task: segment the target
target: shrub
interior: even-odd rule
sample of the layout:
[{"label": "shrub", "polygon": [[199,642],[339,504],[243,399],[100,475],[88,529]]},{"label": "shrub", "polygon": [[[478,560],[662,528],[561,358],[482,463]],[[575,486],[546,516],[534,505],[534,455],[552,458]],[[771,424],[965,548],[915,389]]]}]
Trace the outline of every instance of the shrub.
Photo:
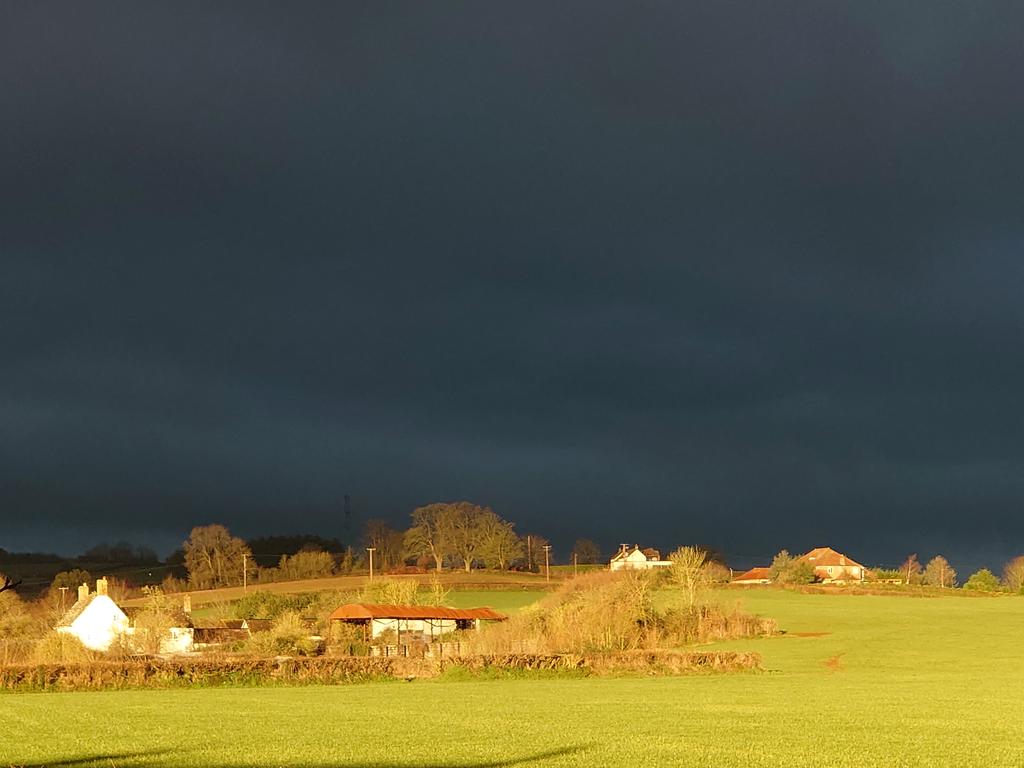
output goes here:
[{"label": "shrub", "polygon": [[987,591],[991,592],[999,590],[1001,585],[999,579],[989,569],[981,569],[970,576],[963,587],[966,590]]},{"label": "shrub", "polygon": [[660,614],[654,607],[652,597],[657,580],[653,573],[644,571],[604,572],[580,576],[563,584],[557,591],[502,624],[488,627],[477,636],[465,639],[463,644],[480,653],[567,653],[586,654],[656,649],[667,642],[674,645],[699,641],[774,634],[778,628],[773,620],[745,614],[737,606],[727,610],[717,606],[697,603],[692,611],[687,604]]},{"label": "shrub", "polygon": [[1003,581],[1005,585],[1010,591],[1024,594],[1024,555],[1015,558],[1010,561],[1004,566],[1003,577]]},{"label": "shrub", "polygon": [[102,654],[86,648],[76,636],[66,633],[51,631],[44,636],[35,646],[31,658],[34,663],[39,664],[64,663],[87,663],[96,661],[102,658]]},{"label": "shrub", "polygon": [[684,644],[708,642],[747,637],[770,636],[778,633],[777,622],[773,619],[747,614],[737,605],[729,609],[714,605],[703,605],[695,612],[670,611],[665,615],[663,624],[664,630],[676,644]]},{"label": "shrub", "polygon": [[132,636],[133,644],[144,653],[158,654],[177,622],[177,611],[175,599],[165,595],[159,587],[143,586],[142,590],[147,602],[135,615],[133,620],[134,632]]},{"label": "shrub", "polygon": [[361,598],[363,602],[393,605],[402,605],[417,604],[419,600],[419,583],[414,579],[405,579],[385,578],[376,580],[367,584],[363,591]]},{"label": "shrub", "polygon": [[535,605],[527,608],[503,624],[488,627],[471,641],[474,647],[485,653],[527,652],[536,653],[552,653],[610,651],[645,647],[650,639],[649,632],[656,618],[651,599],[653,580],[648,572],[632,571],[613,573],[607,571],[581,575],[565,584]]},{"label": "shrub", "polygon": [[794,559],[786,550],[782,550],[775,557],[770,567],[771,576],[773,581],[780,584],[810,584],[816,581],[814,569],[810,563]]},{"label": "shrub", "polygon": [[319,601],[318,593],[312,592],[296,594],[281,594],[264,591],[255,591],[245,596],[234,604],[233,613],[237,619],[257,618],[276,619],[288,612],[306,612]]},{"label": "shrub", "polygon": [[310,637],[310,631],[297,612],[287,612],[280,616],[269,631],[254,634],[247,644],[247,650],[261,656],[291,655],[306,656],[316,655],[320,649],[319,643]]},{"label": "shrub", "polygon": [[160,585],[161,590],[166,594],[172,593],[185,592],[188,588],[188,583],[184,580],[177,578],[170,574],[165,576]]},{"label": "shrub", "polygon": [[876,582],[905,581],[906,573],[898,569],[891,569],[879,567],[868,569],[867,573],[868,575],[866,580]]},{"label": "shrub", "polygon": [[956,572],[944,557],[940,555],[936,555],[928,563],[925,569],[923,579],[924,584],[931,586],[946,587],[956,587]]},{"label": "shrub", "polygon": [[268,685],[341,684],[393,679],[398,675],[407,675],[411,665],[402,665],[399,660],[388,658],[347,657],[331,658],[263,659],[154,659],[123,661],[94,661],[79,663],[54,663],[0,667],[0,690],[28,691],[69,690],[93,690],[139,688],[172,688],[233,685]]},{"label": "shrub", "polygon": [[332,554],[318,550],[302,550],[293,555],[282,555],[277,569],[279,579],[286,581],[318,578],[332,576],[336,567]]},{"label": "shrub", "polygon": [[[0,637],[8,640],[36,636],[39,628],[37,623],[33,618],[26,605],[14,591],[0,592]],[[0,575],[0,583],[4,576]]]}]

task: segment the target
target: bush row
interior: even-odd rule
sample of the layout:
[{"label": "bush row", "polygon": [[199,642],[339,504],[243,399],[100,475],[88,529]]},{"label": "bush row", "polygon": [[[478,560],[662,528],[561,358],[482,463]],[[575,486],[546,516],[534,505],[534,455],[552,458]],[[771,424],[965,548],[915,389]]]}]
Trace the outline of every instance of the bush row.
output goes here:
[{"label": "bush row", "polygon": [[760,669],[760,656],[755,653],[716,652],[632,651],[619,653],[586,655],[562,654],[516,654],[471,656],[430,660],[387,657],[326,657],[261,659],[175,660],[153,659],[65,664],[11,665],[0,667],[0,690],[21,692],[200,687],[330,684],[342,684],[436,676],[461,672],[473,676],[512,676],[540,672],[565,672],[583,676],[625,673],[655,675],[672,675],[714,672],[731,672]]},{"label": "bush row", "polygon": [[395,678],[395,659],[361,657],[316,657],[312,658],[273,658],[201,660],[154,659],[61,664],[15,665],[0,667],[0,690],[31,691],[103,690],[108,689],[242,686],[276,684],[333,684],[363,682]]}]

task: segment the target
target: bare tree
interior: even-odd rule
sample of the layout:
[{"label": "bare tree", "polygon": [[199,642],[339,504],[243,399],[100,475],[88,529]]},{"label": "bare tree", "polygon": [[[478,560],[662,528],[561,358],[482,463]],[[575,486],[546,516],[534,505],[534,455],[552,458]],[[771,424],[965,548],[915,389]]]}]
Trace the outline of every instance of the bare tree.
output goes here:
[{"label": "bare tree", "polygon": [[581,564],[595,564],[601,562],[601,551],[597,544],[591,539],[583,538],[576,540],[573,549],[573,553],[576,557],[577,562]]},{"label": "bare tree", "polygon": [[414,556],[429,556],[434,560],[437,573],[442,570],[444,559],[454,553],[453,532],[451,522],[451,504],[435,503],[415,509],[412,513],[412,526],[405,532],[405,546],[408,553]]},{"label": "bare tree", "polygon": [[683,546],[671,553],[669,557],[671,564],[671,574],[674,582],[682,588],[687,601],[689,611],[693,613],[695,607],[698,590],[706,583],[706,569],[707,559],[704,551],[695,547]]},{"label": "bare tree", "polygon": [[363,536],[363,546],[375,548],[375,564],[379,564],[380,571],[385,572],[399,565],[402,559],[404,544],[404,534],[394,529],[382,519],[372,518],[365,522]]},{"label": "bare tree", "polygon": [[451,505],[451,511],[448,519],[452,529],[452,541],[454,551],[463,562],[464,571],[471,572],[472,565],[481,549],[487,529],[500,524],[501,520],[491,509],[463,501]]},{"label": "bare tree", "polygon": [[502,519],[495,514],[485,516],[480,527],[481,539],[478,555],[488,569],[506,570],[512,563],[523,558],[525,554],[525,544],[515,533],[513,524]]},{"label": "bare tree", "polygon": [[947,587],[951,587],[955,586],[957,576],[956,572],[944,557],[940,555],[937,555],[930,560],[925,569],[924,576],[924,583],[932,586]]},{"label": "bare tree", "polygon": [[189,579],[194,588],[203,589],[239,584],[243,581],[242,574],[247,559],[252,560],[252,553],[248,546],[242,539],[232,536],[223,525],[210,525],[193,528],[189,538],[183,545],[186,567],[189,573]]},{"label": "bare tree", "polygon": [[13,590],[20,585],[21,585],[22,581],[20,580],[13,580],[8,576],[3,576],[4,582],[0,587],[0,593],[9,590]]},{"label": "bare tree", "polygon": [[922,582],[923,574],[922,568],[916,554],[910,554],[900,567],[901,574],[904,579],[904,583],[908,585],[913,584],[919,584]]},{"label": "bare tree", "polygon": [[1004,566],[1003,575],[1003,581],[1006,587],[1015,592],[1024,590],[1024,554],[1011,560]]}]

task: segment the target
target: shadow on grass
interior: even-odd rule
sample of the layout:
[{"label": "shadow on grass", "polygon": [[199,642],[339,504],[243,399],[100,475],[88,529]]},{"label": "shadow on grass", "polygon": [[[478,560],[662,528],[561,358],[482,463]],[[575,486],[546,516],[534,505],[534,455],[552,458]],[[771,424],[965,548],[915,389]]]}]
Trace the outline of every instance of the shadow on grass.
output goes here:
[{"label": "shadow on grass", "polygon": [[159,749],[136,752],[100,754],[50,760],[40,762],[26,763],[15,762],[11,763],[12,768],[59,768],[63,767],[72,768],[79,766],[86,768],[94,764],[108,766],[128,767],[132,766],[153,765],[158,763],[150,758],[174,754],[176,750],[168,749]]},{"label": "shadow on grass", "polygon": [[[577,745],[524,755],[491,760],[468,762],[456,761],[430,762],[420,759],[405,761],[382,761],[368,762],[364,760],[335,762],[330,760],[320,761],[281,762],[291,768],[388,768],[512,768],[526,765],[548,759],[573,755],[585,750],[591,745]],[[162,756],[173,756],[179,759],[187,751],[164,749],[139,752],[91,755],[29,763],[12,763],[11,768],[97,768],[156,768],[160,766],[181,764],[175,759],[161,760]],[[251,763],[203,762],[209,768],[250,768]]]}]

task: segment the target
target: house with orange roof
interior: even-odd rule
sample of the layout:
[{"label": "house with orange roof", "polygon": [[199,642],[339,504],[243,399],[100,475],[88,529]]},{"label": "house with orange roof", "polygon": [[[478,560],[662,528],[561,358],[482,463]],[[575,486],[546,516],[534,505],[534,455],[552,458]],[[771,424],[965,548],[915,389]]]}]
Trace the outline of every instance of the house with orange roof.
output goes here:
[{"label": "house with orange roof", "polygon": [[829,547],[820,547],[814,549],[798,558],[798,562],[806,562],[814,568],[815,575],[823,582],[834,582],[863,581],[867,574],[867,570],[863,565],[843,554]]}]

